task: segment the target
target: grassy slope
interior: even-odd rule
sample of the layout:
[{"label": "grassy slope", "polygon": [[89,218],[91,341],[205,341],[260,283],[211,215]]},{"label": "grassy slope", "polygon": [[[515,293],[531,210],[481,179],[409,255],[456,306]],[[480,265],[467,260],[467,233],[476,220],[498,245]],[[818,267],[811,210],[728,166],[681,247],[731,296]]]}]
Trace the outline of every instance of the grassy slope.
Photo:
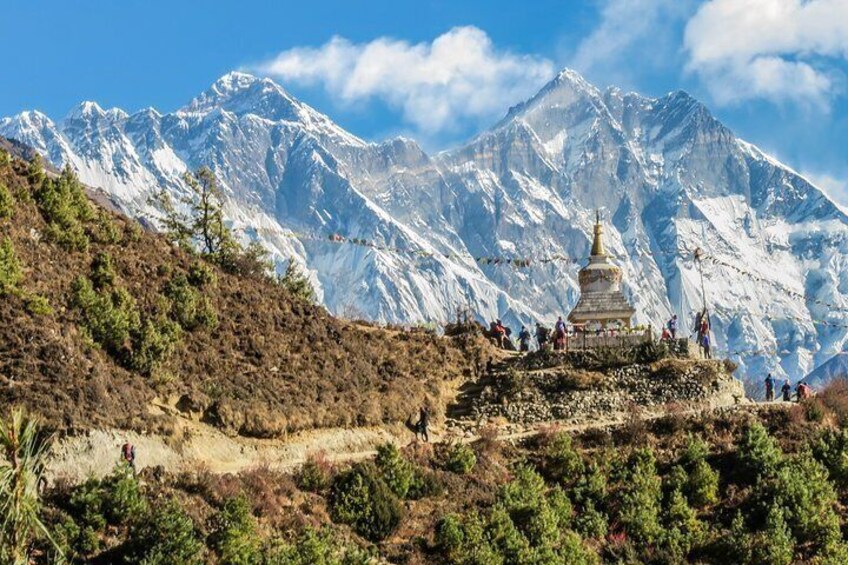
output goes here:
[{"label": "grassy slope", "polygon": [[17,195],[13,218],[0,220],[0,241],[9,237],[24,268],[23,291],[45,295],[54,311],[38,317],[27,312],[23,298],[10,295],[0,297],[0,407],[21,402],[41,414],[50,427],[61,429],[106,426],[168,430],[167,419],[148,415],[147,406],[152,399],[184,396],[185,404],[201,412],[213,424],[225,430],[262,438],[314,427],[366,425],[403,420],[427,400],[440,416],[446,381],[476,372],[480,351],[477,343],[463,343],[418,332],[391,331],[358,325],[333,318],[321,308],[296,301],[281,287],[266,280],[241,278],[216,270],[217,282],[205,292],[219,315],[216,329],[185,332],[181,344],[153,378],[127,371],[87,339],[80,327],[80,313],[69,305],[73,279],[90,274],[91,259],[100,251],[112,255],[120,284],[129,290],[143,313],[153,311],[167,282],[199,259],[172,247],[163,237],[142,231],[130,219],[110,215],[121,236],[115,244],[92,243],[86,251],[68,251],[45,237],[47,226],[31,196],[34,189],[26,174],[27,163],[16,160],[0,167],[0,182]]}]

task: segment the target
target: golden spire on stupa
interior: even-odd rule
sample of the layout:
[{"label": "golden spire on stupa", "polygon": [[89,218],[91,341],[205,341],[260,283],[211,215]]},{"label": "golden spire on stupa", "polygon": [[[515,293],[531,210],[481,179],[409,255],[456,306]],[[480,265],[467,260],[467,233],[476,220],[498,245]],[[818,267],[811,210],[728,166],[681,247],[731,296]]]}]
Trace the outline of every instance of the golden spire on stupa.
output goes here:
[{"label": "golden spire on stupa", "polygon": [[594,227],[594,238],[591,253],[592,256],[606,256],[602,238],[602,234],[603,232],[600,220],[600,215],[598,210],[596,210],[596,223]]}]

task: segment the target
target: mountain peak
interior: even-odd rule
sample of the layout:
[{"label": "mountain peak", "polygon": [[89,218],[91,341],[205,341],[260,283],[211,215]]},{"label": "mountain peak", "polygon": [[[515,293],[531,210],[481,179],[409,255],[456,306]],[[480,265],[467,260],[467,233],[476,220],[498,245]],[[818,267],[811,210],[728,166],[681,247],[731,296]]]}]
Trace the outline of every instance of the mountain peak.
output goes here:
[{"label": "mountain peak", "polygon": [[264,80],[251,74],[239,71],[231,71],[222,76],[211,86],[210,90],[222,95],[229,94],[250,88],[255,84]]},{"label": "mountain peak", "polygon": [[225,108],[238,114],[248,111],[252,111],[258,115],[273,114],[293,114],[293,107],[298,104],[283,88],[271,80],[239,71],[231,71],[218,79],[204,92],[195,98],[179,112],[196,112],[205,113],[218,108]]},{"label": "mountain peak", "polygon": [[101,108],[97,102],[91,101],[84,101],[74,108],[65,116],[65,120],[69,120],[77,118],[89,118],[95,116],[100,116],[105,115],[105,111]]},{"label": "mountain peak", "polygon": [[505,117],[494,127],[496,129],[505,125],[511,121],[539,109],[552,108],[562,108],[573,104],[579,101],[585,101],[592,105],[602,105],[600,91],[575,70],[568,68],[564,68],[536,94],[528,100],[510,108]]},{"label": "mountain peak", "polygon": [[33,123],[42,124],[52,123],[52,120],[45,114],[37,110],[27,110],[18,114],[15,118],[22,123],[26,123],[33,124]]},{"label": "mountain peak", "polygon": [[127,118],[129,114],[118,108],[112,108],[108,110],[104,110],[97,102],[91,101],[84,101],[74,108],[65,116],[64,121],[70,121],[80,119],[90,120],[94,118],[107,118],[113,120],[121,120]]},{"label": "mountain peak", "polygon": [[566,83],[590,91],[597,91],[596,87],[591,84],[578,72],[570,68],[563,68],[549,84],[552,85],[561,85]]}]

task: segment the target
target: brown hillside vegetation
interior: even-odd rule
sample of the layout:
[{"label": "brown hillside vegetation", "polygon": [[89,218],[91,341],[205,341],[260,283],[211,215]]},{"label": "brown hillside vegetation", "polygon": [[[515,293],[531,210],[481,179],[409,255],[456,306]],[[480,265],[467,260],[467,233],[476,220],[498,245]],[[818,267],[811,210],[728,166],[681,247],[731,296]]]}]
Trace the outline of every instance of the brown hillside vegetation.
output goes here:
[{"label": "brown hillside vegetation", "polygon": [[51,181],[36,167],[0,151],[0,406],[22,403],[43,416],[50,428],[66,430],[99,426],[116,426],[140,430],[169,429],[166,417],[149,415],[148,406],[154,398],[180,398],[177,407],[226,431],[254,437],[269,437],[313,427],[368,425],[403,420],[423,403],[430,403],[437,418],[445,401],[446,381],[476,373],[482,353],[480,343],[467,338],[441,338],[423,331],[394,331],[334,319],[325,310],[292,297],[284,287],[265,277],[248,277],[227,273],[86,199],[78,182],[69,176]]}]

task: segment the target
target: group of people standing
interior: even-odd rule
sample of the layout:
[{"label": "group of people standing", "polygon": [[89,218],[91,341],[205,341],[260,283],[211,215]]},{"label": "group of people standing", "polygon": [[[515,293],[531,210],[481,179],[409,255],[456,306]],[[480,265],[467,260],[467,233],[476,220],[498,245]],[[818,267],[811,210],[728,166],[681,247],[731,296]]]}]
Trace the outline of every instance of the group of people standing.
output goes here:
[{"label": "group of people standing", "polygon": [[[567,334],[567,327],[565,321],[559,316],[552,334],[551,330],[538,322],[535,325],[535,337],[526,326],[522,325],[517,337],[520,352],[529,352],[534,336],[539,350],[545,350],[552,341],[554,350],[561,350],[565,349]],[[498,347],[502,349],[514,350],[515,347],[511,340],[511,330],[498,319],[490,324],[489,335],[494,338]]]},{"label": "group of people standing", "polygon": [[[777,384],[777,380],[769,373],[765,380],[765,394],[767,402],[774,402]],[[797,401],[800,401],[811,397],[813,393],[812,388],[806,383],[800,380],[795,389]],[[783,402],[791,402],[792,388],[789,379],[785,379],[780,389]]]},{"label": "group of people standing", "polygon": [[[706,359],[711,359],[710,317],[708,311],[705,309],[696,313],[692,335],[694,336],[702,356]],[[675,313],[667,322],[662,331],[661,340],[672,340],[677,338],[678,326],[678,317]]]}]

